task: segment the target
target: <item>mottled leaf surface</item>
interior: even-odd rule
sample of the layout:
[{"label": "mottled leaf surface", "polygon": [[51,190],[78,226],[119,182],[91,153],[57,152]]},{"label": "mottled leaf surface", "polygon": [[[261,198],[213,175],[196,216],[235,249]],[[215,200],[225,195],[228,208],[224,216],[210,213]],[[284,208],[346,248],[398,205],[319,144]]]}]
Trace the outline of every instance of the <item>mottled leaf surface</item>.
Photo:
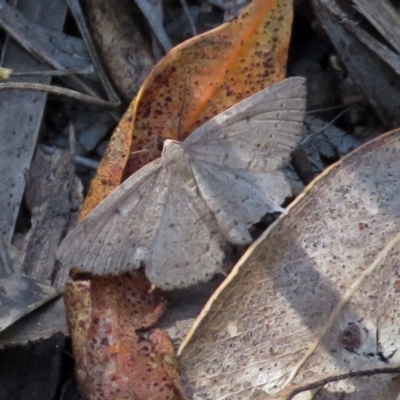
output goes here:
[{"label": "mottled leaf surface", "polygon": [[196,128],[241,100],[283,79],[286,74],[286,63],[293,15],[292,0],[253,0],[234,21],[222,25],[215,29],[186,41],[173,49],[158,63],[144,83],[136,98],[132,102],[114,133],[102,162],[92,183],[81,216],[81,220],[125,179],[141,167],[160,156],[163,143],[165,139],[183,140]]},{"label": "mottled leaf surface", "polygon": [[[187,390],[196,399],[248,399],[261,394],[259,398],[284,399],[290,388],[338,374],[399,365],[400,361],[399,328],[400,324],[399,291],[399,255],[398,234],[400,230],[400,130],[389,133],[359,148],[326,171],[309,185],[288,209],[289,213],[277,220],[247,252],[206,306],[180,351],[180,363]],[[400,389],[400,382],[391,375],[377,375],[366,378],[344,380],[325,388],[317,399],[338,399],[344,392],[347,399],[396,399]]]}]

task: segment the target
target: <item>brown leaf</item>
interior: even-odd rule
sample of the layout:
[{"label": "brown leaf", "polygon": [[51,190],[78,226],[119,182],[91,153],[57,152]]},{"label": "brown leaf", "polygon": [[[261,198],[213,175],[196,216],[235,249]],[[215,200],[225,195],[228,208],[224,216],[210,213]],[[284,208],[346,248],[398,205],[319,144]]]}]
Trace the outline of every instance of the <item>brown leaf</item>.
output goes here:
[{"label": "brown leaf", "polygon": [[83,221],[89,212],[91,211],[115,189],[121,183],[124,170],[130,154],[131,138],[131,134],[134,125],[133,118],[134,103],[131,103],[113,134],[103,158],[94,178],[91,182],[90,187],[79,216],[79,222]]},{"label": "brown leaf", "polygon": [[[398,304],[400,211],[398,204],[400,193],[400,129],[380,137],[359,148],[323,173],[320,177],[313,181],[288,209],[288,215],[280,217],[247,252],[206,306],[180,351],[180,362],[188,391],[197,399],[250,399],[258,391],[263,391],[271,399],[284,399],[290,388],[338,374],[400,365],[398,327],[400,323],[400,314]],[[400,389],[399,380],[393,380],[391,375],[377,375],[372,377],[346,380],[327,386],[319,398],[334,399],[339,392],[346,393],[346,399],[396,399]]]},{"label": "brown leaf", "polygon": [[248,96],[285,78],[287,54],[292,22],[292,0],[254,0],[249,6],[245,8],[237,19],[187,41],[176,47],[159,62],[143,85],[137,97],[131,104],[114,133],[102,162],[92,183],[81,214],[81,220],[125,179],[142,166],[160,156],[164,138],[182,140],[201,124]]},{"label": "brown leaf", "polygon": [[174,48],[155,67],[138,94],[132,145],[132,154],[125,172],[127,176],[154,159],[159,157],[164,139],[168,138],[182,141],[197,127],[241,100],[285,78],[288,46],[290,37],[292,18],[292,0],[253,0],[253,2],[241,12],[237,19],[204,34],[195,37]]},{"label": "brown leaf", "polygon": [[143,273],[139,272],[118,277],[91,277],[76,275],[75,279],[68,282],[65,296],[66,306],[74,348],[74,355],[76,363],[76,375],[81,391],[89,400],[130,398],[145,399],[180,399],[179,377],[176,371],[175,350],[166,333],[160,330],[155,330],[148,334],[142,331],[154,325],[164,310],[165,304],[158,291],[152,291]]}]

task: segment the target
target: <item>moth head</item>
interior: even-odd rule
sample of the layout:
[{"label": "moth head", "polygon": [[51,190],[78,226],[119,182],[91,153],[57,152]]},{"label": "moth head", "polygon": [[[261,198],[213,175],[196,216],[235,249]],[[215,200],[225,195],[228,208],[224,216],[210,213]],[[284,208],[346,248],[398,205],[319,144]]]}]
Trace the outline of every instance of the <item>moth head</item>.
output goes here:
[{"label": "moth head", "polygon": [[165,156],[166,153],[169,153],[174,149],[180,148],[181,142],[171,139],[165,139],[165,140],[163,145],[162,156]]}]

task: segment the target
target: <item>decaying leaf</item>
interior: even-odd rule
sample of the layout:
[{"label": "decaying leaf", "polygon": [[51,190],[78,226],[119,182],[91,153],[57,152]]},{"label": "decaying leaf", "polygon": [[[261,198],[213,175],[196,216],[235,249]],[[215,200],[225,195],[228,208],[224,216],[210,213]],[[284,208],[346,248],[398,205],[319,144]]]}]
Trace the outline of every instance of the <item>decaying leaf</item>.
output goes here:
[{"label": "decaying leaf", "polygon": [[400,13],[398,8],[388,0],[383,0],[378,3],[365,0],[352,0],[358,10],[364,15],[390,44],[396,50],[399,55],[400,53],[400,28],[398,22],[398,18],[400,17]]},{"label": "decaying leaf", "polygon": [[161,60],[145,82],[139,93],[131,149],[133,154],[129,161],[126,171],[127,176],[141,167],[160,156],[164,139],[183,140],[195,129],[218,114],[247,97],[283,79],[286,73],[286,65],[293,13],[293,5],[291,0],[253,0],[239,15],[237,19],[208,32],[186,41],[172,50]]},{"label": "decaying leaf", "polygon": [[[45,154],[38,148],[26,179],[25,201],[31,216],[31,225],[18,250],[9,244],[0,242],[0,327],[0,332],[7,328],[0,336],[0,347],[19,344],[40,339],[60,331],[66,331],[66,326],[63,308],[59,307],[57,313],[53,313],[51,319],[47,319],[46,315],[37,309],[60,294],[67,278],[68,272],[65,268],[56,263],[55,254],[57,248],[66,229],[75,222],[74,218],[81,201],[79,181],[74,176],[74,170],[71,166],[73,155],[71,151],[57,151],[50,155]],[[16,321],[23,317],[25,318],[16,327]],[[33,310],[35,315],[27,317]],[[53,309],[53,305],[48,305],[48,309]],[[9,327],[10,323],[15,326]]]},{"label": "decaying leaf", "polygon": [[151,28],[154,40],[156,38],[159,44],[163,48],[166,53],[173,47],[171,42],[164,28],[163,23],[163,3],[157,0],[135,0],[136,4],[146,19]]},{"label": "decaying leaf", "polygon": [[[330,39],[353,82],[358,86],[383,124],[389,128],[397,128],[400,124],[400,119],[398,111],[400,104],[398,93],[400,89],[400,77],[391,64],[399,64],[398,56],[391,60],[379,53],[384,51],[381,44],[376,39],[361,28],[359,21],[353,20],[354,9],[350,3],[334,0],[311,0],[316,15]],[[388,7],[383,5],[387,1],[379,2],[368,1],[368,3],[377,3],[378,14],[387,15]],[[356,0],[358,7],[362,6],[362,1]],[[395,38],[395,31],[389,35]],[[372,75],[376,79],[369,79]],[[376,48],[381,48],[378,53]],[[390,33],[393,30],[389,28]]]},{"label": "decaying leaf", "polygon": [[[312,168],[308,168],[317,174],[324,170],[326,165],[326,160],[330,161],[330,164],[335,161],[336,161],[360,145],[359,141],[339,128],[322,120],[309,115],[305,119],[305,127],[304,138],[301,143],[301,148],[307,157],[308,163],[312,164]],[[299,167],[297,162],[296,167]]]},{"label": "decaying leaf", "polygon": [[[288,207],[288,215],[280,217],[247,252],[206,306],[180,351],[180,363],[187,390],[196,399],[247,399],[264,392],[260,398],[284,399],[292,387],[351,371],[362,371],[400,365],[400,341],[399,337],[400,315],[398,302],[399,280],[400,184],[400,130],[395,130],[362,146],[323,173]],[[397,399],[400,392],[400,380],[392,375],[376,375],[363,378],[345,380],[325,387],[315,399],[337,399],[344,395],[348,399]]]},{"label": "decaying leaf", "polygon": [[174,347],[165,333],[160,330],[154,330],[149,334],[140,331],[152,327],[166,308],[159,292],[151,290],[150,285],[141,270],[130,275],[126,274],[118,277],[91,277],[79,275],[73,280],[68,281],[65,296],[67,315],[74,346],[74,355],[76,363],[76,375],[80,389],[88,400],[109,399],[148,399],[177,400],[182,399],[179,387],[179,377],[176,371]]},{"label": "decaying leaf", "polygon": [[126,102],[131,101],[138,91],[141,85],[154,65],[154,58],[148,45],[139,29],[138,24],[133,21],[130,6],[132,5],[130,1],[88,0],[84,1],[90,25],[92,36],[102,56],[102,60],[106,66],[113,81]]},{"label": "decaying leaf", "polygon": [[11,347],[22,346],[30,342],[36,342],[45,339],[47,339],[58,333],[68,337],[68,332],[64,302],[61,297],[57,297],[36,309],[15,322],[5,330],[0,333],[0,349]]},{"label": "decaying leaf", "polygon": [[29,313],[60,294],[56,289],[35,279],[27,277],[17,273],[14,273],[0,280],[0,332],[23,316]]},{"label": "decaying leaf", "polygon": [[162,159],[155,160],[130,177],[69,234],[58,250],[57,255],[64,265],[75,266],[81,271],[104,275],[135,271],[145,264],[146,275],[153,284],[164,289],[183,287],[207,280],[222,270],[224,255],[223,248],[227,242],[244,245],[252,242],[248,229],[267,212],[277,211],[285,198],[290,195],[290,187],[280,169],[288,162],[291,153],[300,139],[305,110],[305,78],[289,78],[246,99],[209,121],[194,132],[183,143],[167,141]]},{"label": "decaying leaf", "polygon": [[210,119],[248,96],[284,79],[286,72],[286,65],[293,13],[291,0],[253,0],[252,4],[245,8],[237,19],[187,41],[170,51],[154,68],[117,128],[91,186],[81,216],[81,220],[125,179],[147,163],[160,157],[163,141],[168,138],[181,141],[195,129]]}]

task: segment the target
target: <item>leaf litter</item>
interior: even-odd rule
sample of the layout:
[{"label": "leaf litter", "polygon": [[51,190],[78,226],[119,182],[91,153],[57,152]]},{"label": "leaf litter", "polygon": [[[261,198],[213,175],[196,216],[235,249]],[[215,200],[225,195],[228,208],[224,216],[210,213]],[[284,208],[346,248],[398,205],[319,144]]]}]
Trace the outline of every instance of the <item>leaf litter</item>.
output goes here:
[{"label": "leaf litter", "polygon": [[[354,344],[351,339],[352,339],[352,336],[350,334],[351,332],[355,332],[353,324],[348,330],[345,330],[345,339],[344,341],[346,345],[349,349],[353,349],[352,348],[349,344],[354,346]],[[302,383],[305,382],[303,379]],[[312,377],[311,380],[312,381],[313,381]],[[382,75],[384,75],[383,73]],[[383,95],[382,97],[384,97]],[[349,339],[350,337],[350,341]],[[356,336],[357,338],[357,335]]]},{"label": "leaf litter", "polygon": [[[190,90],[190,82],[185,78],[183,86],[181,77],[192,77],[200,89],[203,84],[208,86],[211,77],[221,64],[223,67],[220,72],[221,84],[225,90],[224,81],[229,77],[243,79],[242,75],[235,71],[235,61],[243,60],[246,69],[246,58],[253,60],[260,59],[259,73],[268,73],[263,87],[258,86],[260,75],[246,76],[242,86],[243,98],[283,79],[286,72],[286,63],[292,17],[292,1],[272,0],[268,2],[258,0],[253,2],[248,13],[232,24],[247,27],[244,31],[248,36],[243,38],[243,48],[239,52],[242,57],[236,57],[237,46],[242,30],[231,28],[229,24],[193,39],[190,43],[181,45],[196,66],[195,70],[189,70],[187,59],[177,52],[171,52],[154,71],[135,100],[130,105],[114,134],[93,182],[80,215],[80,221],[84,220],[88,213],[135,171],[142,165],[139,155],[145,153],[150,156],[149,161],[160,156],[159,148],[165,139],[184,139],[181,128],[183,123],[188,129],[187,135],[196,127],[187,125],[185,108],[196,109],[203,101],[201,94]],[[145,116],[138,112],[140,106],[146,111],[146,100],[150,106],[160,101],[157,95],[157,88],[164,95],[170,95],[177,109],[183,111],[178,116],[177,130],[164,136],[154,135],[157,140],[148,141],[149,134],[158,127],[151,125],[163,116],[165,123],[160,125],[168,126],[168,115],[154,115],[155,119],[148,119],[146,129],[139,129],[141,118]],[[103,393],[114,386],[109,374],[100,371],[111,371],[103,362],[99,360],[99,375],[95,376],[95,370],[88,365],[89,380],[92,373],[93,380],[84,386],[80,385],[84,395],[90,398],[104,389]],[[128,345],[114,348],[116,352],[115,357],[122,357],[125,366],[143,356],[135,340],[124,342],[124,329],[120,329],[120,342]],[[136,305],[132,304],[122,310],[107,302],[102,302],[105,311],[99,314],[99,323],[115,326],[119,324],[121,313],[134,312]],[[75,307],[83,311],[91,294],[91,290],[76,293],[75,278],[73,274],[66,288],[66,298],[75,296]],[[241,99],[231,97],[232,102],[214,101],[210,96],[209,100],[211,113],[206,118],[207,105],[198,108],[203,112],[204,121],[223,111]],[[120,393],[129,396],[136,392],[138,382],[132,374],[131,380]],[[158,357],[159,346],[149,346],[150,350],[140,362],[144,364]],[[75,359],[85,360],[85,347],[74,345]],[[263,55],[256,46],[272,50],[267,64],[261,62]],[[104,293],[113,286],[115,277],[106,276],[103,281]],[[210,68],[204,60],[205,51],[213,51],[208,60],[214,62],[216,68]],[[100,342],[96,354],[110,351],[108,344]],[[129,286],[136,284],[134,279],[118,293],[122,297],[130,292]],[[177,383],[173,375],[177,367],[170,363],[172,377],[168,380],[176,389]],[[73,315],[68,315],[70,327],[78,326]],[[221,59],[229,58],[231,70],[228,74],[225,61]],[[86,279],[89,286],[95,277],[88,273]],[[157,399],[166,399],[170,395],[154,394]],[[141,334],[152,335],[154,331],[148,328]],[[175,82],[172,78],[171,68],[176,68]],[[74,305],[69,301],[66,305],[68,309]],[[91,339],[99,339],[100,335],[94,335]],[[168,353],[169,363],[174,358]],[[144,380],[147,372],[142,370]],[[184,322],[179,313],[179,322]],[[167,93],[166,89],[177,89]],[[148,374],[150,384],[153,378]],[[251,31],[251,25],[255,31],[254,35]],[[194,52],[189,49],[193,44]],[[81,340],[86,341],[84,336],[77,341]],[[228,45],[232,45],[231,53]],[[191,113],[190,119],[196,114]],[[180,326],[177,331],[183,331]]]},{"label": "leaf litter", "polygon": [[[398,179],[400,144],[400,131],[396,130],[380,137],[359,148],[328,169],[310,184],[302,194],[288,208],[288,215],[280,217],[247,252],[235,267],[231,274],[209,301],[180,349],[179,360],[187,391],[196,399],[246,399],[250,398],[285,399],[295,387],[343,373],[400,366],[398,331],[400,314],[396,300],[398,289],[398,264],[400,216],[398,205],[400,186]],[[399,380],[390,375],[377,375],[356,379],[350,379],[330,384],[322,390],[317,399],[334,398],[335,394],[346,393],[346,399],[396,399],[400,391]]]}]

